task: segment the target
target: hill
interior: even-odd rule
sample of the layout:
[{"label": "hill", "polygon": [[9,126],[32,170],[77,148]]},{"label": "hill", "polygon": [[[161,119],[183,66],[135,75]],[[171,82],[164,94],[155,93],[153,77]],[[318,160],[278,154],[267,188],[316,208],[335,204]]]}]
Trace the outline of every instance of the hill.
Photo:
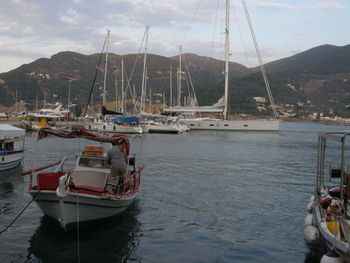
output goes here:
[{"label": "hill", "polygon": [[[0,74],[0,92],[7,95],[0,97],[0,104],[6,106],[12,105],[15,101],[15,94],[17,89],[19,99],[24,100],[32,106],[34,105],[38,93],[39,100],[42,102],[45,94],[47,102],[53,102],[59,100],[66,102],[68,93],[68,89],[71,85],[71,97],[74,98],[75,102],[82,105],[86,104],[93,81],[100,54],[85,55],[73,52],[66,51],[54,55],[50,58],[41,58],[29,64],[25,64],[16,69],[9,72]],[[130,88],[134,86],[139,95],[142,81],[143,65],[143,55],[131,54],[122,56],[110,53],[108,58],[107,81],[108,100],[115,100],[115,85],[121,86],[121,61],[123,58],[124,64],[124,85],[126,88],[130,78]],[[147,54],[147,75],[148,77],[147,86],[152,88],[152,93],[169,93],[170,73],[170,69],[172,66],[172,76],[173,86],[175,86],[176,78],[176,72],[178,65],[178,56],[169,58],[152,54]],[[222,70],[223,62],[215,59],[203,57],[192,54],[183,54],[182,58],[190,73],[192,82],[199,86],[205,83],[211,83],[215,84],[222,80]],[[97,73],[94,89],[94,96],[100,100],[101,87],[103,86],[104,68],[104,59],[101,64]],[[245,67],[236,63],[230,63],[231,66],[230,73],[236,76],[241,76],[245,74],[249,74],[249,70]],[[186,66],[183,66],[181,78],[185,79]]]},{"label": "hill", "polygon": [[[323,45],[289,57],[266,64],[266,68],[269,75],[284,83],[292,89],[300,93],[303,98],[303,102],[306,104],[304,108],[308,111],[316,111],[335,115],[350,116],[348,95],[350,94],[350,84],[348,80],[350,79],[350,45],[340,47],[329,45]],[[254,67],[253,72],[259,69]]]},{"label": "hill", "polygon": [[[301,116],[313,113],[331,115],[350,116],[350,104],[348,98],[350,90],[350,45],[340,47],[329,45],[323,45],[292,56],[265,64],[275,102],[280,106],[280,112],[289,112]],[[24,100],[30,109],[34,108],[38,96],[39,104],[42,104],[45,96],[46,102],[67,101],[69,85],[71,89],[71,97],[73,102],[81,106],[85,106],[92,86],[100,54],[85,55],[73,52],[65,51],[54,55],[50,58],[42,58],[11,71],[0,74],[0,92],[5,95],[0,97],[0,105],[9,106],[15,102],[15,94],[17,89],[18,100]],[[193,83],[200,105],[209,105],[215,103],[223,94],[223,61],[193,54],[182,54],[182,96],[187,97],[190,90],[190,82]],[[229,108],[231,113],[242,113],[258,115],[270,113],[268,103],[260,105],[252,98],[257,97],[268,98],[263,80],[258,68],[249,69],[242,65],[230,61],[230,79]],[[131,54],[121,56],[110,52],[107,73],[107,100],[115,100],[116,90],[120,97],[121,77],[121,61],[124,60],[124,87],[129,86],[128,91],[135,89],[139,97],[142,82],[143,62],[143,55]],[[169,103],[170,72],[172,68],[172,82],[174,98],[177,78],[176,73],[179,62],[179,56],[167,57],[152,54],[147,54],[147,99],[151,88],[154,99],[163,102],[163,94],[166,103]],[[94,104],[101,101],[101,90],[103,85],[104,67],[103,58],[97,72],[93,96]],[[186,72],[190,72],[190,78],[186,77]]]}]

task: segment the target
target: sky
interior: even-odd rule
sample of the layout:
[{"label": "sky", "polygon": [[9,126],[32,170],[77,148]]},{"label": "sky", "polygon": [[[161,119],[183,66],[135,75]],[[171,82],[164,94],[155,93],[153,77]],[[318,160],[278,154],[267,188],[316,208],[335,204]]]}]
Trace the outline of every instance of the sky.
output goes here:
[{"label": "sky", "polygon": [[[225,0],[0,0],[0,73],[9,71],[26,63],[30,63],[42,57],[47,58],[62,51],[73,51],[88,55],[101,52],[107,29],[111,32],[109,52],[121,55],[133,53],[144,52],[145,45],[141,46],[146,26],[150,26],[147,52],[168,57],[178,55],[180,45],[183,52],[223,59]],[[245,0],[247,6],[261,55],[264,63],[291,56],[314,47],[327,44],[342,46],[350,44],[350,0]],[[256,66],[258,62],[241,0],[231,0],[230,15],[230,60],[251,67]]]}]

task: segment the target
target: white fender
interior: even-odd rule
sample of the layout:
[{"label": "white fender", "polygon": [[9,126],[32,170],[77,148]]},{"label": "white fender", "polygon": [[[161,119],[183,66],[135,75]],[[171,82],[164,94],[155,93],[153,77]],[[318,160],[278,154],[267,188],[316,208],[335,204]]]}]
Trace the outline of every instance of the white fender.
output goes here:
[{"label": "white fender", "polygon": [[313,224],[313,214],[308,214],[305,218],[304,223],[305,227],[310,226],[314,225]]},{"label": "white fender", "polygon": [[316,227],[309,225],[311,226],[307,226],[304,231],[304,237],[305,241],[312,244],[313,243],[315,243],[319,241],[320,235],[318,229]]},{"label": "white fender", "polygon": [[342,260],[341,259],[336,253],[332,252],[328,252],[322,256],[320,263],[342,263]]},{"label": "white fender", "polygon": [[312,203],[315,199],[315,196],[313,195],[311,195],[310,200]]},{"label": "white fender", "polygon": [[307,204],[306,208],[309,213],[312,213],[313,209],[313,200],[311,201]]},{"label": "white fender", "polygon": [[56,190],[56,194],[59,198],[63,198],[67,196],[68,196],[70,190],[68,184],[68,178],[67,174],[65,175],[60,177],[59,180],[59,185]]}]

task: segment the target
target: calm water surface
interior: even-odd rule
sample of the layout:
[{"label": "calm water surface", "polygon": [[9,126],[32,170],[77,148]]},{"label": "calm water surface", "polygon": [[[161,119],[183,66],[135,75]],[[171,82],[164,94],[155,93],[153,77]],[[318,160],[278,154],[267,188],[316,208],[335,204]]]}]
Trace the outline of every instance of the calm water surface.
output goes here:
[{"label": "calm water surface", "polygon": [[[167,135],[145,134],[142,141],[143,161],[146,166],[142,175],[142,189],[137,201],[124,214],[65,233],[54,221],[43,215],[35,203],[31,204],[13,226],[0,236],[0,262],[104,262],[188,262],[319,262],[322,252],[320,246],[310,247],[303,240],[305,208],[313,190],[315,180],[317,135],[319,131],[343,130],[347,127],[310,124],[282,123],[280,132],[261,133],[197,131],[179,135]],[[28,134],[26,140],[24,171],[60,160],[63,156],[74,157],[88,141],[78,139],[66,140],[50,137],[37,143],[35,134]],[[0,173],[0,232],[12,220],[31,199],[26,190],[29,183],[29,178],[20,176],[20,169]],[[72,158],[67,166],[75,164]]]}]

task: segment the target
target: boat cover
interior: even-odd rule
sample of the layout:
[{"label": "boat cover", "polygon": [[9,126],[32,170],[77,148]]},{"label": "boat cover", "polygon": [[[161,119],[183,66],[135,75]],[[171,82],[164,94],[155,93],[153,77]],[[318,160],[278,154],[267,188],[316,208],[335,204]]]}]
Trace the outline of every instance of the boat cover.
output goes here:
[{"label": "boat cover", "polygon": [[134,123],[138,124],[139,122],[139,118],[135,116],[119,116],[111,120],[114,123]]},{"label": "boat cover", "polygon": [[119,112],[112,111],[103,106],[102,105],[101,114],[104,115],[123,115],[123,113]]},{"label": "boat cover", "polygon": [[16,137],[20,137],[25,135],[25,130],[20,128],[18,128],[8,124],[0,124],[0,140],[15,138]]}]

